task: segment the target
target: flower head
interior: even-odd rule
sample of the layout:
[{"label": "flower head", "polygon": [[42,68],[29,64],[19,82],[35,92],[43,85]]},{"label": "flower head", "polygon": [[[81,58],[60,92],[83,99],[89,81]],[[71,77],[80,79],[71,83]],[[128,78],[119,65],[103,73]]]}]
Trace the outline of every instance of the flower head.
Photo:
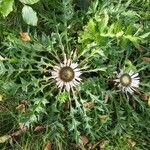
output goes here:
[{"label": "flower head", "polygon": [[137,88],[139,87],[140,80],[139,75],[138,73],[134,73],[132,70],[127,73],[125,73],[122,69],[118,75],[117,73],[117,79],[114,80],[119,88],[125,93],[129,92],[130,94],[134,94],[133,93],[136,89]]},{"label": "flower head", "polygon": [[78,65],[77,63],[72,63],[71,58],[67,59],[66,54],[65,54],[64,58],[64,62],[59,64],[60,65],[57,65],[53,67],[53,71],[51,72],[52,76],[56,81],[57,83],[56,82],[57,86],[61,89],[63,88],[66,89],[69,93],[70,89],[71,89],[80,83],[81,79],[80,77],[81,73],[80,69],[78,67],[77,69]]}]

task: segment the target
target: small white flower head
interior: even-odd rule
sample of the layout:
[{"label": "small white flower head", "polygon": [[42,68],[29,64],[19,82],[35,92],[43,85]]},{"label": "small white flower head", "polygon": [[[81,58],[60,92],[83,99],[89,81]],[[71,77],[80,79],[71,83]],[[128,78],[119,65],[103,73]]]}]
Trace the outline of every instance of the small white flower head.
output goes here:
[{"label": "small white flower head", "polygon": [[117,73],[117,79],[114,80],[119,88],[125,93],[127,94],[129,92],[130,94],[134,94],[133,93],[139,86],[140,81],[139,74],[132,71],[132,70],[127,73],[125,73],[122,69],[118,75]]},{"label": "small white flower head", "polygon": [[67,59],[66,54],[65,54],[64,58],[64,62],[59,64],[60,65],[57,65],[53,67],[53,71],[51,72],[52,76],[56,81],[57,86],[61,89],[65,89],[69,92],[74,87],[80,83],[81,79],[80,77],[81,73],[80,69],[78,67],[77,69],[78,65],[77,63],[72,63],[71,59]]}]

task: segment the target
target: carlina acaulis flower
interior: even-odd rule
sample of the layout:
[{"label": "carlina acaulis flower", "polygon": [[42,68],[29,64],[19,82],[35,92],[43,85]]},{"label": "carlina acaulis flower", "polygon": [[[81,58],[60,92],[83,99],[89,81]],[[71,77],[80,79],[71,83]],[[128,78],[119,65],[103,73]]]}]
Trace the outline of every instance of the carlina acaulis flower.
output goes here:
[{"label": "carlina acaulis flower", "polygon": [[[73,91],[73,87],[74,87],[79,84],[81,80],[80,75],[81,75],[81,71],[79,67],[78,69],[78,63],[72,63],[72,62],[71,58],[67,58],[67,56],[68,55],[64,54],[64,62],[57,65],[53,67],[53,70],[51,71],[52,77],[53,78],[56,80],[56,83],[59,88],[61,89],[65,88],[63,89],[66,89],[69,93],[72,88]],[[72,56],[71,54],[70,56]]]},{"label": "carlina acaulis flower", "polygon": [[140,73],[136,73],[133,71],[131,70],[127,72],[129,73],[127,73],[122,70],[119,70],[121,71],[117,74],[117,78],[113,81],[117,82],[115,84],[119,87],[121,91],[127,94],[128,93],[133,94],[139,86],[140,81],[139,74]]}]

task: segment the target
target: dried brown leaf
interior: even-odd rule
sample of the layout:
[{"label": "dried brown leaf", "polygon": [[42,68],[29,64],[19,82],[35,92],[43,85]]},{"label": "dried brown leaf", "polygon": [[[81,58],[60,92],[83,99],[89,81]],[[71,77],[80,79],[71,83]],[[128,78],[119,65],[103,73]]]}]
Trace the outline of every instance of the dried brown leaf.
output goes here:
[{"label": "dried brown leaf", "polygon": [[143,59],[142,57],[143,61],[148,62],[150,62],[150,57],[143,57]]},{"label": "dried brown leaf", "polygon": [[25,109],[25,105],[24,104],[20,104],[15,108],[18,110],[24,110]]},{"label": "dried brown leaf", "polygon": [[28,102],[25,100],[21,101],[21,102],[16,108],[17,110],[21,110],[25,111],[25,108],[27,108]]},{"label": "dried brown leaf", "polygon": [[85,145],[89,142],[88,138],[84,135],[82,137],[81,135],[81,139],[84,146]]},{"label": "dried brown leaf", "polygon": [[95,150],[98,145],[99,147],[100,141],[96,143],[89,149],[91,150]]},{"label": "dried brown leaf", "polygon": [[22,40],[23,41],[28,42],[26,41],[31,41],[31,39],[28,33],[29,32],[20,32],[20,36]]},{"label": "dried brown leaf", "polygon": [[19,128],[20,126],[21,131],[26,132],[27,130],[27,126],[23,123],[19,123]]},{"label": "dried brown leaf", "polygon": [[22,103],[20,104],[24,104],[26,107],[28,105],[28,101],[24,100],[20,102]]},{"label": "dried brown leaf", "polygon": [[140,45],[140,46],[136,48],[141,52],[144,52],[145,50],[145,48],[144,47]]},{"label": "dried brown leaf", "polygon": [[46,144],[46,145],[44,149],[45,150],[52,150],[52,145],[50,141]]},{"label": "dried brown leaf", "polygon": [[85,102],[84,104],[83,102],[83,106],[86,108],[89,108],[90,109],[94,107],[96,105],[92,102]]},{"label": "dried brown leaf", "polygon": [[149,95],[146,93],[142,94],[141,95],[141,99],[145,101],[148,101]]},{"label": "dried brown leaf", "polygon": [[21,130],[19,130],[11,134],[11,137],[16,138],[22,134],[24,132]]},{"label": "dried brown leaf", "polygon": [[64,109],[67,110],[68,110],[70,106],[70,102],[68,101],[67,100],[64,104]]},{"label": "dried brown leaf", "polygon": [[107,140],[102,140],[104,141],[101,141],[99,145],[100,149],[100,150],[104,150],[105,147],[108,142]]},{"label": "dried brown leaf", "polygon": [[108,103],[109,97],[107,94],[104,99],[104,103]]},{"label": "dried brown leaf", "polygon": [[132,104],[133,108],[136,108],[136,104],[135,100],[132,100]]},{"label": "dried brown leaf", "polygon": [[44,126],[39,126],[35,127],[34,131],[37,132],[41,132],[45,130],[47,128]]},{"label": "dried brown leaf", "polygon": [[101,150],[104,150],[106,145],[108,142],[107,140],[103,140],[99,141],[87,149],[90,150],[96,150],[97,148]]},{"label": "dried brown leaf", "polygon": [[137,144],[136,143],[133,139],[129,138],[131,139],[128,139],[128,144],[132,147],[133,147]]}]

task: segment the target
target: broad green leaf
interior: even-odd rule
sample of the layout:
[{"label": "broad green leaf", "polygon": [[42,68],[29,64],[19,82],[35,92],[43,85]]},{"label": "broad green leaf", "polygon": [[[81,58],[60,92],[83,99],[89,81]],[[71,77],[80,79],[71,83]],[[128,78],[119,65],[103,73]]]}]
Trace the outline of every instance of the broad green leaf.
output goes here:
[{"label": "broad green leaf", "polygon": [[22,1],[22,3],[31,5],[36,3],[40,0],[20,0],[21,3]]},{"label": "broad green leaf", "polygon": [[22,10],[22,15],[25,22],[29,25],[36,26],[37,24],[38,19],[37,16],[36,12],[29,6],[25,5]]},{"label": "broad green leaf", "polygon": [[14,10],[13,9],[14,0],[2,0],[0,3],[0,10],[1,14],[5,17],[7,17],[10,12]]}]

